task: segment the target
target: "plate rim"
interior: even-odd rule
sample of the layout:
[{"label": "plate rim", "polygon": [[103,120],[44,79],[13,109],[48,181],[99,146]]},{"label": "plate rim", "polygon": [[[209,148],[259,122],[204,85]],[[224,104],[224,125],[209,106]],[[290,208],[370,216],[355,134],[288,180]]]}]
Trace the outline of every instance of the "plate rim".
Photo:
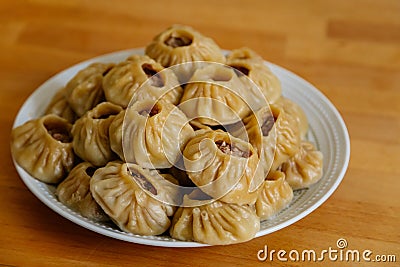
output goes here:
[{"label": "plate rim", "polygon": [[[295,216],[276,225],[263,230],[258,231],[255,238],[267,235],[289,226],[305,217],[314,211],[330,198],[342,181],[347,171],[350,158],[350,139],[347,127],[340,113],[330,100],[312,84],[293,72],[287,69],[268,61],[264,60],[265,64],[293,78],[298,82],[302,83],[310,89],[318,98],[324,102],[323,104],[329,107],[329,111],[332,112],[336,121],[340,125],[342,142],[344,142],[344,153],[345,157],[339,173],[327,192],[319,197],[313,204],[306,209]],[[191,241],[167,240],[169,241],[147,239],[142,237],[137,237],[128,233],[118,233],[109,231],[98,226],[92,222],[74,216],[70,213],[63,210],[44,195],[37,189],[34,183],[44,183],[37,180],[31,176],[21,167],[16,162],[11,153],[12,160],[20,178],[32,193],[43,203],[54,212],[72,222],[89,230],[105,236],[128,242],[146,245],[164,247],[202,247],[210,245]],[[19,109],[15,117],[12,128],[18,126],[22,116],[22,111],[27,108],[28,103],[31,99],[39,96],[42,88],[44,88],[54,80],[61,76],[65,75],[73,69],[78,67],[82,68],[93,62],[100,61],[104,61],[104,58],[113,57],[122,57],[122,55],[137,54],[144,54],[144,48],[133,48],[108,53],[84,60],[66,68],[50,77],[33,91],[25,100]],[[229,50],[223,50],[225,54]]]}]

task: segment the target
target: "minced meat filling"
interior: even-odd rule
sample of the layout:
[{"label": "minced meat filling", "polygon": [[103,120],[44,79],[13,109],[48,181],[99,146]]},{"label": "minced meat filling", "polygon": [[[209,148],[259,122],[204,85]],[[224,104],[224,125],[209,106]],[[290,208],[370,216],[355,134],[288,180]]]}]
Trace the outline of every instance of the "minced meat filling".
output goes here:
[{"label": "minced meat filling", "polygon": [[263,136],[268,136],[269,132],[270,132],[275,122],[275,120],[273,116],[268,116],[265,120],[261,127],[262,132]]},{"label": "minced meat filling", "polygon": [[191,44],[192,42],[193,41],[189,38],[182,36],[178,37],[170,36],[169,38],[165,40],[165,44],[174,48],[185,46],[187,46]]},{"label": "minced meat filling", "polygon": [[218,141],[215,142],[215,143],[220,150],[224,153],[230,155],[238,157],[248,158],[251,155],[249,151],[243,151],[236,146],[228,143],[224,141],[220,140]]},{"label": "minced meat filling", "polygon": [[46,127],[48,132],[51,136],[54,139],[63,143],[70,143],[72,140],[72,138],[68,131],[66,129],[56,128],[50,128],[50,129]]},{"label": "minced meat filling", "polygon": [[147,76],[150,80],[150,84],[153,86],[158,87],[162,87],[164,86],[164,82],[162,78],[156,70],[149,64],[143,64],[142,67],[142,69]]},{"label": "minced meat filling", "polygon": [[130,173],[132,177],[134,177],[137,182],[139,182],[140,186],[144,189],[148,191],[154,195],[157,195],[157,191],[155,187],[153,186],[151,182],[146,179],[146,177],[139,173],[136,173],[128,170]]}]

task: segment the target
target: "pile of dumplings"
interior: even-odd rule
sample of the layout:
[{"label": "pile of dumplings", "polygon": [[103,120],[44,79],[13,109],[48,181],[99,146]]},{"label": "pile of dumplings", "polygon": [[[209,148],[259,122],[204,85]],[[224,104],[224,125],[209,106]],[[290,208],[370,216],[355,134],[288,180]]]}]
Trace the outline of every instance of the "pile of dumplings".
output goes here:
[{"label": "pile of dumplings", "polygon": [[[306,139],[308,124],[307,118],[300,106],[282,95],[280,82],[257,53],[248,48],[240,48],[225,55],[213,40],[187,26],[175,25],[158,34],[145,49],[145,55],[133,55],[119,63],[94,63],[81,70],[62,88],[58,88],[42,117],[33,119],[13,129],[11,147],[14,160],[30,175],[43,182],[55,185],[59,201],[88,219],[97,222],[112,222],[123,231],[139,235],[168,235],[177,240],[192,241],[215,245],[233,244],[251,240],[260,229],[260,221],[272,219],[293,200],[293,191],[309,187],[322,177],[322,153]],[[193,61],[217,62],[200,68],[181,68],[185,81],[169,67]],[[251,92],[254,84],[268,102],[254,110],[246,102],[261,99]],[[178,186],[196,189],[190,194],[178,194]],[[218,77],[219,83],[199,82],[200,78]],[[226,89],[240,83],[244,89],[233,92]],[[240,123],[244,126],[238,130],[226,131],[228,127]],[[215,103],[221,103],[229,108],[229,112],[221,111]],[[194,99],[201,99],[189,105],[180,104]]]}]

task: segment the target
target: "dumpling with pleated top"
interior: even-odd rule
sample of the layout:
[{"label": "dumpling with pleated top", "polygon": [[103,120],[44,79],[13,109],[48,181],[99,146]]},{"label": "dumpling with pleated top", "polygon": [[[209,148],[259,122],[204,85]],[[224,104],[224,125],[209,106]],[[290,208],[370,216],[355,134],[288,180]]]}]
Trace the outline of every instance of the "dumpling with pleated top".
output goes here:
[{"label": "dumpling with pleated top", "polygon": [[150,44],[146,48],[144,53],[155,60],[165,67],[167,67],[181,63],[196,61],[208,61],[224,63],[225,62],[225,58],[217,44],[210,38],[204,36],[200,33],[192,28],[187,26],[175,25],[157,35]]},{"label": "dumpling with pleated top", "polygon": [[228,133],[220,130],[215,131],[205,130],[198,130],[195,137],[190,140],[183,151],[185,169],[189,177],[197,187],[215,199],[219,199],[225,202],[239,204],[253,204],[257,197],[257,190],[264,178],[257,153],[251,144],[232,136]]},{"label": "dumpling with pleated top", "polygon": [[247,103],[251,101],[244,92],[248,89],[237,75],[234,69],[224,65],[218,64],[205,63],[201,68],[196,69],[185,88],[179,107],[189,118],[207,125],[223,125],[236,123],[249,114],[252,108]]},{"label": "dumpling with pleated top", "polygon": [[233,135],[244,140],[248,140],[256,148],[264,168],[264,174],[266,175],[270,170],[273,171],[277,170],[279,166],[297,153],[300,147],[300,141],[301,143],[299,124],[296,118],[285,112],[284,109],[274,104],[272,104],[257,111],[243,120],[244,127],[233,133]]},{"label": "dumpling with pleated top", "polygon": [[275,105],[282,109],[290,116],[294,118],[298,121],[300,133],[300,139],[304,139],[308,131],[309,126],[307,117],[303,109],[298,104],[291,100],[285,97],[281,96],[275,103]]},{"label": "dumpling with pleated top", "polygon": [[[169,230],[171,237],[181,240],[188,241],[194,241],[212,245],[225,245],[245,242],[254,238],[260,227],[260,220],[257,215],[253,206],[247,205],[230,204],[219,201],[215,201],[211,203],[208,201],[201,205],[201,201],[196,200],[194,201],[185,196],[183,204],[175,213],[170,230]],[[191,202],[195,202],[198,206],[194,206]]]},{"label": "dumpling with pleated top", "polygon": [[100,222],[109,221],[109,218],[93,198],[90,189],[90,180],[97,168],[88,162],[83,162],[75,166],[71,171],[65,180],[60,183],[57,187],[56,195],[61,202],[72,209],[78,212],[83,216],[92,220]]},{"label": "dumpling with pleated top", "polygon": [[[234,68],[239,71],[239,76],[245,84],[249,84],[248,85],[249,90],[245,91],[246,94],[252,93],[256,97],[259,92],[251,92],[251,90],[256,90],[257,86],[261,92],[266,99],[270,104],[275,103],[281,95],[281,85],[279,80],[264,63],[257,54],[253,51],[247,51],[249,59],[244,59],[238,56],[234,56],[228,57],[227,64],[228,65]],[[236,54],[239,52],[232,52]],[[247,57],[244,54],[243,57]],[[255,87],[252,83],[255,83]]]},{"label": "dumpling with pleated top", "polygon": [[114,64],[93,63],[87,67],[81,70],[69,81],[65,87],[65,96],[70,106],[75,113],[80,117],[93,108],[98,104],[104,100],[104,94],[102,84],[103,78],[114,65]]},{"label": "dumpling with pleated top", "polygon": [[260,190],[255,206],[257,214],[260,217],[261,221],[272,218],[274,216],[279,212],[290,204],[293,198],[293,191],[289,184],[285,180],[285,173],[278,171],[273,171],[268,174],[266,179],[263,183]]},{"label": "dumpling with pleated top", "polygon": [[175,75],[172,70],[166,69],[149,57],[144,55],[132,55],[126,60],[118,64],[104,77],[103,84],[106,100],[125,108],[127,107],[133,96],[135,96],[135,100],[148,99],[157,100],[161,98],[174,104],[178,104],[183,92]]},{"label": "dumpling with pleated top", "polygon": [[131,163],[135,163],[145,168],[153,169],[160,168],[168,168],[175,164],[179,159],[181,152],[186,144],[194,134],[194,131],[190,125],[184,113],[171,103],[164,101],[141,100],[136,102],[131,106],[127,108],[125,112],[120,113],[110,127],[111,131],[110,134],[111,148],[122,158],[126,161]]},{"label": "dumpling with pleated top", "polygon": [[73,167],[75,162],[75,157],[72,145],[72,138],[71,131],[72,125],[64,119],[52,114],[31,120],[13,129],[11,136],[11,148],[12,154],[16,162],[26,171],[31,175],[41,181],[48,183],[58,183],[64,178]]},{"label": "dumpling with pleated top", "polygon": [[[170,183],[155,170],[144,169],[135,164],[129,164],[118,162],[110,162],[104,167],[97,170],[91,179],[90,184],[90,189],[93,196],[96,201],[117,225],[122,230],[130,233],[144,235],[159,235],[165,232],[170,226],[171,222],[170,218],[174,213],[175,207],[167,203],[174,203],[176,193]],[[165,203],[158,201],[156,197],[161,197],[168,202]]]},{"label": "dumpling with pleated top", "polygon": [[247,47],[240,47],[242,48],[232,50],[226,57],[226,61],[229,62],[245,60],[250,60],[259,63],[263,63],[264,61],[262,57],[257,53],[253,50]]},{"label": "dumpling with pleated top", "polygon": [[62,118],[66,119],[69,123],[74,123],[77,117],[77,116],[70,106],[65,96],[65,88],[63,88],[58,90],[51,100],[47,107],[45,111],[45,115],[50,114],[54,114]]},{"label": "dumpling with pleated top", "polygon": [[95,166],[104,166],[109,161],[114,159],[115,157],[110,147],[109,136],[109,127],[115,117],[122,109],[121,107],[108,102],[102,102],[93,109],[88,112],[82,117],[76,121],[72,129],[72,134],[74,138],[73,143],[73,147],[76,154],[82,159],[89,162]]},{"label": "dumpling with pleated top", "polygon": [[276,138],[276,148],[274,158],[272,165],[271,170],[275,170],[284,162],[289,158],[296,154],[300,148],[300,131],[299,124],[296,118],[292,116],[281,108],[273,104],[270,107],[273,116]]},{"label": "dumpling with pleated top", "polygon": [[317,182],[321,179],[323,172],[323,156],[321,152],[317,150],[313,144],[306,141],[302,141],[300,150],[296,154],[287,161],[282,164],[281,169],[286,175],[286,180],[289,184],[294,190],[299,189],[306,188]]},{"label": "dumpling with pleated top", "polygon": [[249,116],[243,119],[243,126],[233,130],[232,135],[250,143],[251,143],[254,148],[257,152],[258,157],[260,158],[260,163],[264,171],[264,178],[270,170],[274,158],[276,141],[276,127],[274,127],[275,121],[273,115],[269,106],[265,106]]}]

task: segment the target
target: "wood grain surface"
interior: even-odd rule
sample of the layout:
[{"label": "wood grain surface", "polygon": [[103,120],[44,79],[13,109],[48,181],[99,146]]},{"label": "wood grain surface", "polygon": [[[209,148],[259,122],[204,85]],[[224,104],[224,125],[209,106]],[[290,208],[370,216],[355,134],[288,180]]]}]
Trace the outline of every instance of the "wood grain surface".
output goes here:
[{"label": "wood grain surface", "polygon": [[[256,253],[266,245],[274,250],[313,249],[318,251],[334,247],[338,238],[346,238],[349,249],[372,250],[373,254],[396,255],[397,263],[360,262],[357,266],[400,266],[400,1],[396,0],[256,1],[184,1],[160,0],[140,1],[18,0],[9,1],[1,0],[0,5],[0,120],[1,126],[0,139],[2,151],[0,159],[0,266],[266,266],[355,266],[355,263],[326,261],[317,263],[303,262],[258,261]],[[243,244],[201,248],[161,248],[134,244],[112,239],[87,230],[54,213],[37,199],[21,181],[13,166],[9,146],[12,123],[19,109],[28,96],[41,84],[53,75],[72,65],[95,56],[114,51],[145,46],[154,35],[174,23],[190,25],[216,40],[220,47],[230,49],[246,46],[253,48],[265,58],[298,74],[315,85],[331,100],[341,113],[348,127],[351,140],[351,159],[347,174],[338,189],[322,206],[305,218],[286,228]]]}]

